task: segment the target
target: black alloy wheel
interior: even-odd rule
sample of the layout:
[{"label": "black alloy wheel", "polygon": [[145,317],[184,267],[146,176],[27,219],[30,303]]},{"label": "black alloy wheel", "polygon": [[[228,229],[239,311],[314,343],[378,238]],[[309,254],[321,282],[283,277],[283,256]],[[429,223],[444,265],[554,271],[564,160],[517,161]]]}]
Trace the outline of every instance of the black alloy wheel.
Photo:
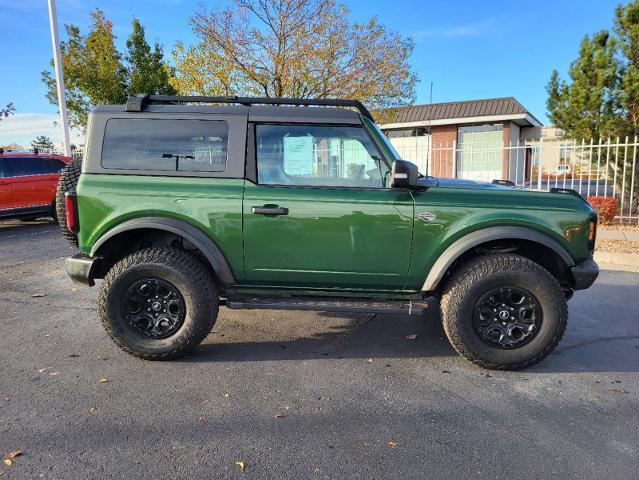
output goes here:
[{"label": "black alloy wheel", "polygon": [[475,304],[473,319],[473,325],[480,338],[489,345],[503,349],[519,348],[532,340],[539,331],[543,320],[542,311],[537,298],[525,289],[512,286],[507,286],[487,291]]},{"label": "black alloy wheel", "polygon": [[176,333],[183,323],[186,315],[186,309],[183,297],[177,288],[169,282],[158,278],[144,278],[133,283],[128,289],[125,295],[125,302],[123,302],[124,314],[131,328],[138,333],[149,338],[158,339],[166,338]]}]

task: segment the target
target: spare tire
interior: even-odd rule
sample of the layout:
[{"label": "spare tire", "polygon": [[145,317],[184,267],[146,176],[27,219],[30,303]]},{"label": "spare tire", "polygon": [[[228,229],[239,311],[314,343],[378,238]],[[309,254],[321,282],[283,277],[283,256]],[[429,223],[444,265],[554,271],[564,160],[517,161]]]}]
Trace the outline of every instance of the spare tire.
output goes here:
[{"label": "spare tire", "polygon": [[60,229],[64,237],[74,246],[78,246],[78,239],[76,234],[68,230],[66,220],[65,197],[65,192],[74,192],[76,188],[81,172],[82,162],[82,158],[76,158],[66,166],[61,175],[58,184],[56,193],[55,208],[56,215]]}]

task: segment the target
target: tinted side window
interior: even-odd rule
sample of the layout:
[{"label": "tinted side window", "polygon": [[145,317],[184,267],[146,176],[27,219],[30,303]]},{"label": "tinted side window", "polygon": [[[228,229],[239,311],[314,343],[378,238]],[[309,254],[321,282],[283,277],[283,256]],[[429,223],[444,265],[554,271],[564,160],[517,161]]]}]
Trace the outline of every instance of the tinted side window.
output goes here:
[{"label": "tinted side window", "polygon": [[5,158],[5,175],[11,177],[37,175],[45,173],[43,159],[30,157],[15,157],[11,158]]},{"label": "tinted side window", "polygon": [[256,147],[258,184],[341,187],[381,188],[385,186],[388,168],[372,141],[362,127],[340,126],[268,125],[256,125]]},{"label": "tinted side window", "polygon": [[132,119],[112,119],[107,121],[102,151],[102,167],[110,169],[141,170],[221,172],[225,170],[227,161],[228,127],[227,122],[214,120]]},{"label": "tinted side window", "polygon": [[42,159],[42,173],[50,174],[53,173],[60,173],[66,164],[60,160],[52,158]]}]

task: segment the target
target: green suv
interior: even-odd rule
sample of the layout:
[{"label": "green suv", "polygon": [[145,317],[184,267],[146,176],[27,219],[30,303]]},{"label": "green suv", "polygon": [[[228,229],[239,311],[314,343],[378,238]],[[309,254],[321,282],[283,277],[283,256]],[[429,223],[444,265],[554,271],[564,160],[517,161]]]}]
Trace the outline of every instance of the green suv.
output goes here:
[{"label": "green suv", "polygon": [[573,190],[559,189],[543,192],[516,189],[506,181],[487,183],[439,179],[419,174],[415,165],[401,160],[360,101],[219,97],[139,96],[130,98],[126,105],[97,107],[90,115],[85,159],[68,167],[58,187],[58,204],[66,207],[60,214],[66,221],[65,234],[81,251],[64,262],[72,280],[89,286],[100,278],[99,313],[103,326],[118,346],[131,354],[150,360],[174,359],[192,350],[210,333],[221,305],[233,309],[278,309],[421,314],[429,306],[440,305],[442,324],[453,347],[470,362],[492,369],[520,369],[541,360],[558,344],[567,323],[567,302],[574,290],[588,288],[597,278],[598,268],[592,259],[597,219],[590,205]]}]

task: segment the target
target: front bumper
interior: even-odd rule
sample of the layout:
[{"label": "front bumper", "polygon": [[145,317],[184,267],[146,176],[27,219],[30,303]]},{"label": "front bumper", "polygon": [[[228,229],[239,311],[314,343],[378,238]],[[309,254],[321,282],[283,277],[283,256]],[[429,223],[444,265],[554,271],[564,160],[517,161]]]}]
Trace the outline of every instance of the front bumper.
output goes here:
[{"label": "front bumper", "polygon": [[99,258],[90,257],[81,253],[65,259],[65,270],[69,276],[75,283],[87,286],[95,286],[94,277]]},{"label": "front bumper", "polygon": [[571,268],[574,280],[574,289],[576,290],[587,289],[594,283],[599,273],[599,269],[597,264],[592,258],[578,264]]}]

